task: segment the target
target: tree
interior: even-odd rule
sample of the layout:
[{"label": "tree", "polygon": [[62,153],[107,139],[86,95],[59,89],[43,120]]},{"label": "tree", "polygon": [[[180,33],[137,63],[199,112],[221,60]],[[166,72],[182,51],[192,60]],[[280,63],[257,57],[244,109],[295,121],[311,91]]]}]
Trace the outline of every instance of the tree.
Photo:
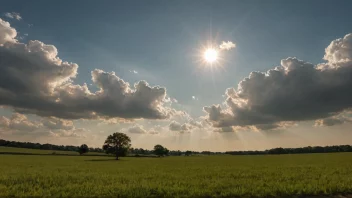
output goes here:
[{"label": "tree", "polygon": [[166,148],[165,147],[164,154],[165,156],[169,156],[169,152],[171,152]]},{"label": "tree", "polygon": [[86,144],[82,144],[78,149],[79,154],[81,155],[88,152],[89,150],[88,146]]},{"label": "tree", "polygon": [[177,156],[181,156],[182,154],[182,153],[179,149],[176,153]]},{"label": "tree", "polygon": [[186,156],[190,156],[192,153],[192,151],[187,150],[185,153]]},{"label": "tree", "polygon": [[169,151],[168,149],[159,144],[157,145],[155,145],[154,148],[153,153],[159,156],[161,156],[168,155]]},{"label": "tree", "polygon": [[113,154],[116,156],[116,160],[120,159],[119,158],[119,156],[124,156],[126,155],[128,150],[131,145],[130,143],[131,141],[130,137],[123,133],[121,133],[117,132],[113,134],[108,136],[103,146],[103,150],[108,154]]}]

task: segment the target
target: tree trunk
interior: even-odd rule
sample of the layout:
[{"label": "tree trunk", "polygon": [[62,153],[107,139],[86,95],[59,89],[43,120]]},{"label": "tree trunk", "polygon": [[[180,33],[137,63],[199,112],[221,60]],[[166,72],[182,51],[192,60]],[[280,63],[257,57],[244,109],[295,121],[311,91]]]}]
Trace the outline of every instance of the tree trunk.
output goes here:
[{"label": "tree trunk", "polygon": [[116,156],[116,160],[119,160],[118,153],[118,147],[116,145],[115,150]]}]

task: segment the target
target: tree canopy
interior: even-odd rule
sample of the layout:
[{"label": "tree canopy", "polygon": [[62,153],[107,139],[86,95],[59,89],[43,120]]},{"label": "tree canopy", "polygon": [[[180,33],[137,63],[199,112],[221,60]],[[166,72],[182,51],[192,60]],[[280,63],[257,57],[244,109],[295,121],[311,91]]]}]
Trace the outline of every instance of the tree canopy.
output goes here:
[{"label": "tree canopy", "polygon": [[155,155],[161,156],[165,156],[169,154],[169,150],[161,145],[159,144],[154,146],[154,150],[153,151]]},{"label": "tree canopy", "polygon": [[131,141],[130,137],[123,133],[117,132],[113,134],[108,136],[103,146],[103,150],[107,153],[109,154],[113,154],[116,156],[116,160],[120,159],[119,158],[119,156],[126,156],[127,152],[131,145],[130,143]]},{"label": "tree canopy", "polygon": [[82,144],[78,149],[79,154],[81,155],[85,153],[89,152],[89,149],[87,145],[86,144]]}]

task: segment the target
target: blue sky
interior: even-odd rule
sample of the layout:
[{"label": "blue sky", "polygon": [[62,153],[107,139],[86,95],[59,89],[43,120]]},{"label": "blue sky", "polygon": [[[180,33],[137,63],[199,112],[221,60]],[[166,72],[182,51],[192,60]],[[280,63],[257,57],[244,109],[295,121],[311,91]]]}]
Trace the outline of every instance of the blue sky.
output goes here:
[{"label": "blue sky", "polygon": [[[144,79],[152,86],[158,85],[167,88],[167,95],[178,100],[178,104],[173,104],[175,109],[185,111],[193,117],[204,116],[203,107],[224,102],[225,89],[235,86],[252,71],[265,71],[279,65],[281,60],[292,56],[314,64],[323,63],[324,49],[334,40],[352,32],[352,23],[350,16],[351,1],[304,0],[288,1],[273,0],[261,1],[205,1],[85,1],[9,1],[1,3],[0,13],[19,12],[23,19],[18,21],[7,19],[3,14],[0,18],[10,22],[20,35],[29,34],[20,41],[25,43],[31,40],[39,40],[44,43],[56,46],[60,59],[79,64],[78,74],[74,82],[81,85],[84,83],[91,84],[91,71],[97,68],[107,72],[114,71],[119,77],[132,84]],[[215,45],[219,45],[223,41],[231,41],[237,45],[235,49],[222,52],[221,68],[212,68],[199,64],[202,46],[206,45],[209,40]],[[90,86],[90,90],[96,90],[96,86]],[[193,95],[199,100],[193,100]],[[134,70],[139,73],[130,72]]]},{"label": "blue sky", "polygon": [[[77,83],[90,82],[90,71],[96,68],[102,68],[106,71],[114,71],[122,78],[132,83],[139,80],[144,79],[154,85],[165,86],[169,94],[174,97],[182,103],[196,108],[190,112],[198,116],[202,114],[201,107],[207,104],[218,103],[226,88],[234,86],[252,71],[264,71],[279,64],[281,59],[288,57],[296,57],[314,63],[322,62],[323,50],[332,40],[351,32],[352,23],[349,19],[349,9],[352,5],[350,1],[309,1],[182,1],[173,2],[153,1],[144,2],[138,1],[105,1],[99,3],[92,1],[53,2],[43,1],[26,2],[20,1],[9,1],[1,6],[0,12],[20,12],[24,20],[14,25],[21,32],[30,34],[28,39],[37,39],[49,44],[55,45],[59,50],[59,55],[62,59],[74,62],[80,65]],[[236,52],[232,51],[226,54],[227,63],[223,65],[227,72],[219,71],[211,74],[208,70],[200,71],[194,59],[198,52],[198,48],[205,44],[209,37],[211,31],[213,35],[213,39],[234,41],[237,45]],[[193,95],[202,99],[195,104],[192,100]],[[137,76],[128,71],[133,69],[139,72]],[[33,28],[28,28],[24,23],[33,24]]]}]

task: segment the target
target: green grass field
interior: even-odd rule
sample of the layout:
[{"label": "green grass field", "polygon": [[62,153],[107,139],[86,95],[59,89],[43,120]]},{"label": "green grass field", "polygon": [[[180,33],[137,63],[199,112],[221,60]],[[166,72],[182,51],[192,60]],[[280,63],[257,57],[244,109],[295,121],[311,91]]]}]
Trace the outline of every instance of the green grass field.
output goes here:
[{"label": "green grass field", "polygon": [[76,156],[10,155],[0,155],[0,197],[42,196],[49,197],[118,197],[248,197],[282,197],[306,195],[352,194],[352,153],[337,153],[332,154],[273,155],[269,156],[204,156],[152,158],[137,158],[129,157],[116,161],[109,157],[90,156],[80,157]]}]

